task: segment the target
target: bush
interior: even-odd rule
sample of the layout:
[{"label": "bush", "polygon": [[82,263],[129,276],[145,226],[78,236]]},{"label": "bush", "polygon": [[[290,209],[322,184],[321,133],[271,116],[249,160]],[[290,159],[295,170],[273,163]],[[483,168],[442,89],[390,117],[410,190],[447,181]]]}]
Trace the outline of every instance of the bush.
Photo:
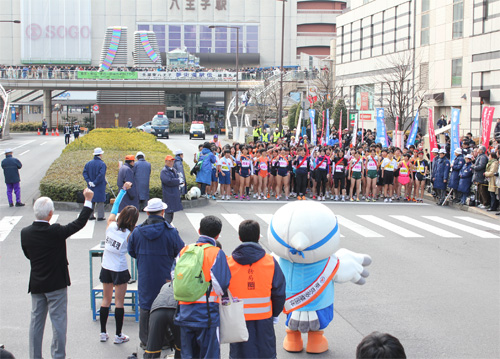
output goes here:
[{"label": "bush", "polygon": [[[103,159],[107,166],[106,178],[116,195],[118,191],[117,182],[118,168],[118,161],[124,161],[125,156],[129,154],[136,154],[138,150],[144,152],[147,161],[151,163],[150,198],[157,197],[162,198],[162,193],[160,177],[160,173],[165,164],[165,156],[173,153],[164,144],[158,141],[152,136],[134,129],[95,129],[88,134],[69,144],[63,151],[60,157],[51,164],[45,176],[40,183],[40,195],[49,197],[55,201],[61,201],[76,202],[77,194],[87,187],[82,175],[85,164],[93,158],[93,149],[100,146],[104,151]],[[184,167],[188,189],[195,185],[195,178],[189,174],[190,168],[184,162]],[[112,195],[108,185],[106,191]]]},{"label": "bush", "polygon": [[[11,132],[36,132],[39,128],[41,132],[42,126],[42,122],[17,122],[13,123],[10,123],[9,126]],[[60,132],[61,130],[62,132],[64,126],[61,122],[58,127]],[[56,127],[54,122],[54,124],[54,131]]]}]

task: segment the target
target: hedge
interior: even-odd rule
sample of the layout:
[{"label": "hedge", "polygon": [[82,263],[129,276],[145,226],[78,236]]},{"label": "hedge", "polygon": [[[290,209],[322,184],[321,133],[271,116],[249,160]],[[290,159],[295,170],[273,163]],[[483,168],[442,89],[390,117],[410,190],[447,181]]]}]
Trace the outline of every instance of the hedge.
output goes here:
[{"label": "hedge", "polygon": [[[118,173],[118,161],[124,161],[125,156],[131,154],[135,155],[139,151],[143,152],[147,161],[151,163],[150,197],[162,197],[160,173],[165,165],[165,155],[173,155],[172,151],[164,144],[151,135],[132,129],[97,129],[82,137],[66,146],[60,157],[55,160],[48,169],[46,174],[40,183],[40,195],[49,197],[55,201],[76,202],[77,194],[87,187],[82,175],[85,164],[93,158],[93,149],[100,146],[104,151],[102,158],[107,166],[106,178],[116,195],[118,190],[116,182]],[[190,168],[184,162],[184,167],[188,189],[195,185],[195,178],[189,174]],[[109,186],[105,190],[112,196]]]}]

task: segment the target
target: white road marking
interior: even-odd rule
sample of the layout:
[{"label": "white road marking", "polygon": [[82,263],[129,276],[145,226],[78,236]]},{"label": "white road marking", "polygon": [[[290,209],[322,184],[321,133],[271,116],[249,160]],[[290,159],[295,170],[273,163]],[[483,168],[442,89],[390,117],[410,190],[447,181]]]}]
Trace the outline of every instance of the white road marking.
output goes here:
[{"label": "white road marking", "polygon": [[377,225],[385,229],[407,238],[420,238],[424,236],[416,233],[399,226],[393,223],[372,215],[358,215],[358,217]]},{"label": "white road marking", "polygon": [[200,227],[200,223],[201,219],[205,217],[203,213],[185,213],[189,221],[193,227],[197,234]]},{"label": "white road marking", "polygon": [[237,232],[238,232],[240,223],[244,221],[245,219],[238,214],[232,214],[222,213],[222,215],[236,231]]},{"label": "white road marking", "polygon": [[87,224],[79,231],[71,236],[70,238],[75,239],[84,239],[93,238],[93,234],[96,220],[92,220],[94,221],[87,221]]},{"label": "white road marking", "polygon": [[58,214],[54,214],[49,222],[51,224],[53,224],[57,222],[59,216]]},{"label": "white road marking", "polygon": [[453,221],[436,216],[423,216],[423,217],[431,220],[441,224],[449,226],[455,229],[463,231],[474,235],[481,238],[499,238],[499,237],[491,233],[471,227],[458,222]]},{"label": "white road marking", "polygon": [[256,215],[269,225],[271,222],[273,215],[274,214],[258,214]]},{"label": "white road marking", "polygon": [[40,146],[42,146],[46,144],[47,142],[48,141],[41,143]]},{"label": "white road marking", "polygon": [[13,150],[20,148],[31,143],[35,141],[36,140],[30,140],[26,142],[21,145],[18,146],[13,148]]},{"label": "white road marking", "polygon": [[0,242],[4,241],[10,233],[14,227],[20,220],[23,216],[4,216],[0,221]]},{"label": "white road marking", "polygon": [[27,153],[28,152],[30,152],[30,150],[27,150],[18,155],[21,156]]},{"label": "white road marking", "polygon": [[490,228],[495,230],[500,231],[500,225],[495,224],[481,220],[470,217],[460,216],[455,216],[455,218],[466,221],[471,223],[478,224],[485,227]]},{"label": "white road marking", "polygon": [[371,238],[369,237],[377,238],[384,237],[384,236],[374,231],[355,222],[345,218],[345,217],[337,215],[337,218],[339,222],[340,228],[345,227],[365,237]]},{"label": "white road marking", "polygon": [[450,232],[440,228],[418,220],[412,217],[401,215],[392,215],[390,216],[404,223],[416,226],[420,229],[445,238],[461,238],[461,236]]}]

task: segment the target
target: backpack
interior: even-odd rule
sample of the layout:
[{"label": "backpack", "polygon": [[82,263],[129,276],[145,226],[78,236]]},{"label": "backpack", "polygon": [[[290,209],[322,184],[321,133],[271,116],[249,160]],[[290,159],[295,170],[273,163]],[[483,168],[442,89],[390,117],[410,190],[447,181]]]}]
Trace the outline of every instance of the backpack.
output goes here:
[{"label": "backpack", "polygon": [[197,300],[207,293],[210,288],[211,283],[206,281],[203,271],[204,249],[213,245],[209,244],[204,244],[200,246],[191,243],[186,250],[178,260],[174,272],[174,298],[178,301],[193,302]]},{"label": "backpack", "polygon": [[201,169],[203,162],[204,158],[202,161],[198,160],[198,161],[193,167],[190,172],[191,175],[197,175],[197,174]]}]

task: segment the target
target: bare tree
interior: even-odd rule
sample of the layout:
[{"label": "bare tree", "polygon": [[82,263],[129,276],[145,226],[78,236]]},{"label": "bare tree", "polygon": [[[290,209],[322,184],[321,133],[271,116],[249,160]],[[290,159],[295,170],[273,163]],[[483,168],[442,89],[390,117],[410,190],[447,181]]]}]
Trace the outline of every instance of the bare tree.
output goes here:
[{"label": "bare tree", "polygon": [[407,130],[412,126],[415,113],[421,109],[425,102],[425,95],[427,91],[428,84],[421,80],[427,76],[415,76],[414,71],[420,70],[420,60],[414,57],[413,51],[400,52],[388,57],[381,67],[387,70],[376,78],[374,82],[379,82],[383,88],[383,98],[387,114],[387,118],[394,119],[399,118],[399,129],[403,131]]}]

